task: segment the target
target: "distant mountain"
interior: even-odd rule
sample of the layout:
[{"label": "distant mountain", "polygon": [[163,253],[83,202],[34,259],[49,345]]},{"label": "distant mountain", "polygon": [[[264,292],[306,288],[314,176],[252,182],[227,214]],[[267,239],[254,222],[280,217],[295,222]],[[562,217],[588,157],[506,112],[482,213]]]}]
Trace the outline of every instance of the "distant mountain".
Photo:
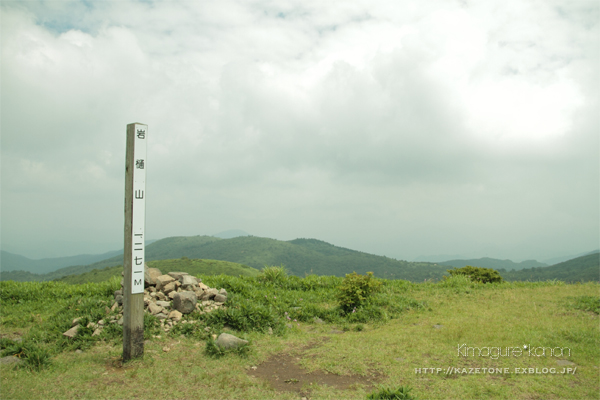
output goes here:
[{"label": "distant mountain", "polygon": [[212,236],[217,237],[223,239],[228,239],[243,236],[250,236],[250,234],[242,230],[236,229],[232,229],[234,230],[228,230],[221,232],[218,233]]},{"label": "distant mountain", "polygon": [[474,253],[468,254],[455,254],[451,255],[447,254],[429,255],[421,255],[413,259],[412,261],[419,262],[429,262],[438,263],[443,262],[449,260],[462,259],[478,257],[478,254]]},{"label": "distant mountain", "polygon": [[110,258],[123,253],[123,250],[106,252],[102,254],[91,255],[87,254],[67,257],[51,258],[47,258],[35,260],[5,251],[0,251],[0,268],[3,272],[10,271],[24,271],[39,274],[43,274],[51,272],[61,268],[80,265],[86,265]]},{"label": "distant mountain", "polygon": [[[192,236],[190,237],[171,237],[156,241],[146,247],[146,261],[151,262],[157,260],[190,259],[226,261],[260,269],[266,265],[285,265],[291,274],[302,276],[309,274],[343,276],[354,271],[361,274],[371,271],[378,277],[393,279],[402,279],[418,282],[441,279],[451,267],[469,265],[498,269],[505,280],[541,280],[556,279],[569,282],[582,281],[599,281],[599,253],[581,257],[548,267],[536,261],[525,261],[521,263],[515,263],[509,260],[481,259],[448,261],[446,265],[423,262],[410,262],[374,255],[340,247],[315,239],[298,239],[286,241],[250,236],[246,236],[224,239],[211,236]],[[94,270],[99,270],[122,265],[123,255],[115,256],[89,265],[71,266],[44,274],[33,274],[26,271],[5,272],[3,267],[0,275],[0,280],[54,280],[69,275],[78,275]],[[513,269],[508,271],[507,266]],[[525,269],[515,270],[521,267]]]},{"label": "distant mountain", "polygon": [[504,269],[508,271],[513,270],[519,270],[527,268],[545,267],[549,265],[533,260],[528,260],[517,263],[510,260],[503,260],[485,257],[485,258],[461,260],[451,260],[437,263],[438,264],[457,268],[461,268],[468,265],[485,268],[500,269]]},{"label": "distant mountain", "polygon": [[572,255],[565,256],[550,258],[552,259],[543,260],[543,262],[549,265],[553,265],[577,258],[583,256],[592,254],[600,252],[600,248],[596,250]]},{"label": "distant mountain", "polygon": [[[157,241],[146,247],[146,261],[174,259],[185,257],[192,259],[209,259],[233,262],[260,269],[267,265],[285,265],[291,274],[302,276],[310,274],[343,276],[354,271],[363,274],[371,270],[376,276],[392,279],[403,279],[420,282],[426,279],[439,279],[446,274],[447,267],[431,263],[422,263],[402,261],[343,248],[315,239],[298,239],[290,241],[281,241],[273,239],[248,236],[225,239],[208,236],[195,236],[191,237],[171,237]],[[18,278],[30,280],[51,280],[74,274],[80,274],[96,269],[100,270],[122,264],[124,258],[120,255],[89,265],[64,268],[45,275],[25,276],[2,272],[0,276],[1,280],[14,280]]]},{"label": "distant mountain", "polygon": [[595,253],[583,256],[547,267],[525,269],[518,271],[499,271],[501,275],[505,280],[512,281],[542,281],[555,279],[566,282],[583,282],[591,281],[600,282],[600,253],[596,252]]}]

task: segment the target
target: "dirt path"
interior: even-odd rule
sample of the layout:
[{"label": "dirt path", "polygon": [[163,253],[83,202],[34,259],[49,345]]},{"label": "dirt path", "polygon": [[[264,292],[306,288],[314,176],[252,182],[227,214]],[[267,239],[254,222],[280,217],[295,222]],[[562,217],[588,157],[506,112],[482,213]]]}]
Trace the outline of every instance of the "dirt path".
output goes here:
[{"label": "dirt path", "polygon": [[373,373],[367,376],[353,375],[337,375],[318,370],[309,373],[299,365],[305,353],[309,350],[318,347],[330,338],[324,337],[314,342],[297,350],[289,352],[275,354],[261,364],[249,370],[248,375],[267,381],[275,390],[295,392],[307,397],[310,395],[310,386],[317,385],[334,387],[341,390],[344,390],[361,385],[367,390],[383,377],[377,373]]}]

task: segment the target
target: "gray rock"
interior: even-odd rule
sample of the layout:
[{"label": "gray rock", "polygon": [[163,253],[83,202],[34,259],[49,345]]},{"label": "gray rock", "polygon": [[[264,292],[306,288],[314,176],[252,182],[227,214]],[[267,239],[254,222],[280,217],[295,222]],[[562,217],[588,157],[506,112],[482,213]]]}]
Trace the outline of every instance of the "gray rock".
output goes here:
[{"label": "gray rock", "polygon": [[224,295],[226,298],[227,294],[227,293],[226,289],[222,288],[218,291],[218,294]]},{"label": "gray rock", "polygon": [[156,278],[159,276],[163,275],[159,269],[155,268],[145,268],[144,275],[145,282],[146,286],[155,286],[156,284]]},{"label": "gray rock", "polygon": [[64,336],[71,338],[75,337],[80,326],[78,325],[75,326],[63,333]]},{"label": "gray rock", "polygon": [[195,293],[191,291],[185,291],[180,293],[176,293],[173,298],[173,308],[178,311],[184,314],[188,314],[194,311],[197,303],[197,298]]},{"label": "gray rock", "polygon": [[79,325],[79,321],[80,321],[82,317],[78,317],[72,320],[72,324],[71,326],[73,327],[77,325]]},{"label": "gray rock", "polygon": [[162,301],[168,301],[168,297],[163,294],[165,293],[159,292],[156,293],[156,298]]},{"label": "gray rock", "polygon": [[94,331],[92,335],[92,336],[96,336],[100,335],[103,329],[103,327],[101,326],[94,330]]},{"label": "gray rock", "polygon": [[172,310],[168,315],[168,319],[170,319],[176,322],[181,320],[183,314],[180,312],[176,310]]},{"label": "gray rock", "polygon": [[5,357],[0,358],[0,364],[20,364],[24,362],[25,361],[15,356],[7,356]]},{"label": "gray rock", "polygon": [[115,300],[117,304],[121,306],[122,304],[123,306],[123,296],[121,295],[117,295],[116,297],[115,295]]},{"label": "gray rock", "polygon": [[148,310],[150,313],[150,314],[154,315],[158,314],[163,311],[163,307],[160,306],[154,303],[150,302],[148,306]]},{"label": "gray rock", "polygon": [[123,291],[121,288],[120,290],[116,290],[114,293],[114,296],[115,298],[119,295],[123,296],[121,295],[123,295]]},{"label": "gray rock", "polygon": [[177,288],[175,281],[173,282],[171,282],[162,287],[162,289],[161,289],[163,293],[168,294],[171,292],[176,290]]},{"label": "gray rock", "polygon": [[324,321],[318,317],[314,317],[314,322],[318,324],[324,324]]},{"label": "gray rock", "polygon": [[192,290],[193,287],[197,286],[198,282],[196,278],[190,275],[184,275],[181,280],[181,284],[182,288],[188,290]]},{"label": "gray rock", "polygon": [[216,344],[220,347],[226,349],[236,348],[244,344],[248,344],[248,341],[239,338],[233,335],[227,333],[223,333],[216,339]]},{"label": "gray rock", "polygon": [[220,294],[215,295],[214,300],[216,302],[222,303],[226,302],[227,298],[227,297],[219,293]]},{"label": "gray rock", "polygon": [[171,303],[167,301],[162,301],[158,300],[160,301],[156,301],[156,304],[164,308],[169,308],[171,307]]},{"label": "gray rock", "polygon": [[218,293],[217,289],[212,288],[208,288],[210,289],[205,290],[201,298],[203,300],[209,300],[214,298]]},{"label": "gray rock", "polygon": [[164,313],[160,313],[156,315],[156,318],[161,319],[167,319],[167,315],[164,314]]},{"label": "gray rock", "polygon": [[190,275],[186,272],[169,272],[168,275],[172,277],[176,280],[178,280],[181,284],[183,276],[188,275]]},{"label": "gray rock", "polygon": [[124,318],[122,317],[121,316],[117,323],[120,325],[123,325],[124,321]]},{"label": "gray rock", "polygon": [[162,275],[155,278],[156,284],[156,288],[157,290],[161,290],[164,286],[171,282],[175,281],[175,280],[172,276],[168,275]]}]

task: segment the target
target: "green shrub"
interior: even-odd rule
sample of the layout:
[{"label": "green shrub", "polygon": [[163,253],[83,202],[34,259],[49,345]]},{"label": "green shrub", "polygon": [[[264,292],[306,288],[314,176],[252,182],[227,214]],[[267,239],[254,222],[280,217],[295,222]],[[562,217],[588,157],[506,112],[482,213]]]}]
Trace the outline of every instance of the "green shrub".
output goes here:
[{"label": "green shrub", "polygon": [[51,355],[48,349],[40,347],[31,341],[20,343],[5,339],[2,342],[2,348],[1,356],[7,356],[12,355],[25,360],[21,367],[28,368],[33,371],[39,371],[48,367],[52,364]]},{"label": "green shrub", "polygon": [[219,309],[207,314],[202,314],[202,318],[208,326],[215,327],[222,327],[226,324],[236,330],[245,332],[254,331],[266,333],[270,327],[275,332],[281,332],[284,326],[283,321],[277,314],[278,314],[272,307],[258,304],[247,299],[241,299],[238,301],[232,301],[226,309]]},{"label": "green shrub", "polygon": [[418,400],[410,394],[411,388],[407,386],[402,386],[396,389],[393,389],[389,387],[380,386],[378,390],[370,394],[367,398],[369,400]]},{"label": "green shrub", "polygon": [[469,266],[464,266],[466,267],[449,270],[446,271],[452,276],[459,275],[463,275],[469,277],[471,281],[475,282],[486,283],[490,283],[501,282],[504,280],[497,271],[493,269],[489,268],[485,268]]},{"label": "green shrub", "polygon": [[25,367],[35,371],[39,371],[48,367],[52,365],[52,361],[50,352],[44,348],[33,348],[26,354],[25,363]]},{"label": "green shrub", "polygon": [[287,278],[287,272],[284,266],[265,266],[261,271],[259,278],[264,281],[274,283],[284,283]]},{"label": "green shrub", "polygon": [[347,274],[341,285],[339,288],[338,299],[340,307],[345,313],[355,312],[357,308],[358,308],[365,304],[370,296],[378,290],[381,285],[380,281],[375,280],[372,272],[369,272],[365,275],[360,275],[355,272],[351,274]]}]

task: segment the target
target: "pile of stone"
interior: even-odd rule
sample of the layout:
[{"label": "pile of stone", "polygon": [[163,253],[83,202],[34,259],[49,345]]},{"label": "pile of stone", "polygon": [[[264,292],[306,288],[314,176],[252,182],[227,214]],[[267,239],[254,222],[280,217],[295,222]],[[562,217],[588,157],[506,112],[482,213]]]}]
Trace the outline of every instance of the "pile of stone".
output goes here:
[{"label": "pile of stone", "polygon": [[[195,312],[202,314],[211,312],[219,308],[223,308],[227,298],[227,293],[225,289],[211,288],[202,283],[201,279],[192,276],[185,272],[170,272],[164,275],[158,268],[149,268],[145,265],[144,311],[157,317],[161,322],[161,327],[166,333],[179,323],[195,323],[195,321],[188,321],[182,320],[183,315]],[[123,324],[123,279],[120,290],[115,291],[114,295],[115,301],[111,308],[106,307],[107,317],[95,323],[91,322],[86,326],[94,329],[93,335],[99,335],[107,324]],[[72,320],[72,328],[62,334],[68,337],[74,337],[79,328],[79,318]]]},{"label": "pile of stone", "polygon": [[[210,288],[199,279],[185,272],[170,272],[164,275],[158,268],[145,268],[145,286],[144,297],[145,311],[157,317],[161,322],[161,326],[167,331],[181,321],[183,314],[189,314],[196,311],[201,314],[211,312],[222,307],[227,300],[227,293],[225,289]],[[115,293],[115,300],[119,301],[119,297],[122,293]]]}]

